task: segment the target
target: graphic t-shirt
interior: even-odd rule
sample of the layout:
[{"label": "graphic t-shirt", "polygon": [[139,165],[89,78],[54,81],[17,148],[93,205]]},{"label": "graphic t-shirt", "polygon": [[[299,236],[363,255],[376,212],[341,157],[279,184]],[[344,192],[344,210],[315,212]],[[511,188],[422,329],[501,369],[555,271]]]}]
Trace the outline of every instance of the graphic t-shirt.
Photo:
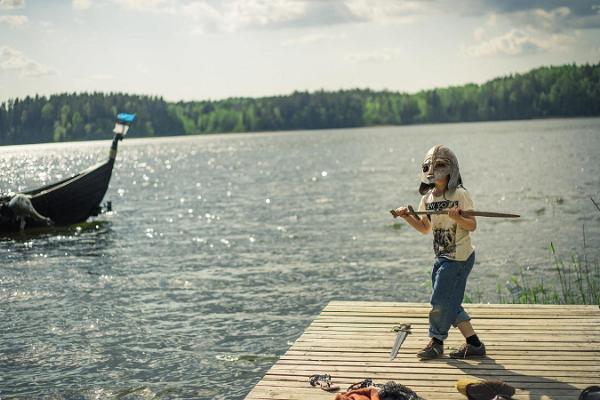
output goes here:
[{"label": "graphic t-shirt", "polygon": [[[440,215],[430,215],[433,234],[433,248],[436,256],[460,261],[464,261],[470,256],[474,249],[471,243],[469,232],[456,224],[456,222],[449,218],[447,214]],[[463,187],[459,187],[452,193],[447,192],[442,196],[433,196],[433,189],[426,193],[422,198],[419,207],[419,211],[445,210],[452,207],[457,206],[464,210],[473,210],[473,203],[467,191]]]}]

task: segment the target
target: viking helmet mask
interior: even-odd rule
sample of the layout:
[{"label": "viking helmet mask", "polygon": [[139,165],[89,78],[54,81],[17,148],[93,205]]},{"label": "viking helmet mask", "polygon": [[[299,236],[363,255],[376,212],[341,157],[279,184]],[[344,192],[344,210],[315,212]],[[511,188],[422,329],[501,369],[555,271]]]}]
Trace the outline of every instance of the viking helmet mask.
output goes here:
[{"label": "viking helmet mask", "polygon": [[460,174],[458,161],[454,153],[448,148],[442,145],[436,145],[428,151],[422,165],[421,183],[419,191],[422,195],[435,186],[435,181],[443,178],[449,175],[448,189],[451,193],[460,185],[462,185],[462,180]]}]

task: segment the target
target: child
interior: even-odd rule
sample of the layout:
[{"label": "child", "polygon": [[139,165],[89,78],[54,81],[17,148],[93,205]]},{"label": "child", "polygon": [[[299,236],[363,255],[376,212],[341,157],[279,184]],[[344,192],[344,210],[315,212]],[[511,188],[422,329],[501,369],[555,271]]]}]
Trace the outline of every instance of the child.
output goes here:
[{"label": "child", "polygon": [[457,158],[451,150],[442,145],[435,145],[426,155],[422,167],[422,177],[419,191],[423,196],[420,202],[419,211],[447,210],[448,214],[429,215],[416,218],[406,206],[393,210],[392,214],[403,218],[414,228],[425,235],[433,229],[433,246],[436,257],[432,273],[432,281],[431,310],[429,314],[429,336],[431,340],[427,346],[416,354],[421,359],[432,359],[443,355],[443,342],[447,337],[450,326],[457,326],[467,341],[459,349],[449,354],[451,358],[483,357],[486,353],[485,347],[476,335],[470,322],[470,317],[461,305],[464,295],[467,278],[474,264],[475,258],[474,250],[468,234],[476,229],[476,218],[461,216],[461,210],[473,210],[473,204],[468,193],[462,185]]}]

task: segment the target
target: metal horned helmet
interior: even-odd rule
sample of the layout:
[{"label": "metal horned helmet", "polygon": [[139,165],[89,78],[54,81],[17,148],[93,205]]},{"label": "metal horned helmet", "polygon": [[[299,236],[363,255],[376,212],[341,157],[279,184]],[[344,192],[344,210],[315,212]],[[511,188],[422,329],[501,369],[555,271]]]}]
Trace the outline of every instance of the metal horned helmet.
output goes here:
[{"label": "metal horned helmet", "polygon": [[424,195],[429,190],[435,186],[435,181],[443,178],[449,174],[448,189],[451,193],[460,185],[462,185],[462,179],[460,175],[458,161],[454,153],[448,148],[442,145],[436,145],[428,151],[424,159],[422,166],[421,183],[419,189],[420,194]]}]

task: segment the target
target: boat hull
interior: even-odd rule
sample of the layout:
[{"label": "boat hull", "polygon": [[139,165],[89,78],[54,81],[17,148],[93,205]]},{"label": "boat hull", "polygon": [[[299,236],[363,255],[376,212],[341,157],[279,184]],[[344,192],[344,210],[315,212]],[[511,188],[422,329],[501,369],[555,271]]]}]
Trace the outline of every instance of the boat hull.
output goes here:
[{"label": "boat hull", "polygon": [[[70,178],[33,190],[22,193],[31,197],[30,201],[37,212],[43,216],[50,218],[55,226],[64,226],[82,222],[93,216],[98,215],[103,198],[108,188],[114,164],[114,157],[105,162],[92,167]],[[8,206],[9,198],[0,199],[0,233],[8,233],[21,231],[21,221]],[[25,229],[46,226],[43,222],[37,221],[31,218],[25,217]]]}]

